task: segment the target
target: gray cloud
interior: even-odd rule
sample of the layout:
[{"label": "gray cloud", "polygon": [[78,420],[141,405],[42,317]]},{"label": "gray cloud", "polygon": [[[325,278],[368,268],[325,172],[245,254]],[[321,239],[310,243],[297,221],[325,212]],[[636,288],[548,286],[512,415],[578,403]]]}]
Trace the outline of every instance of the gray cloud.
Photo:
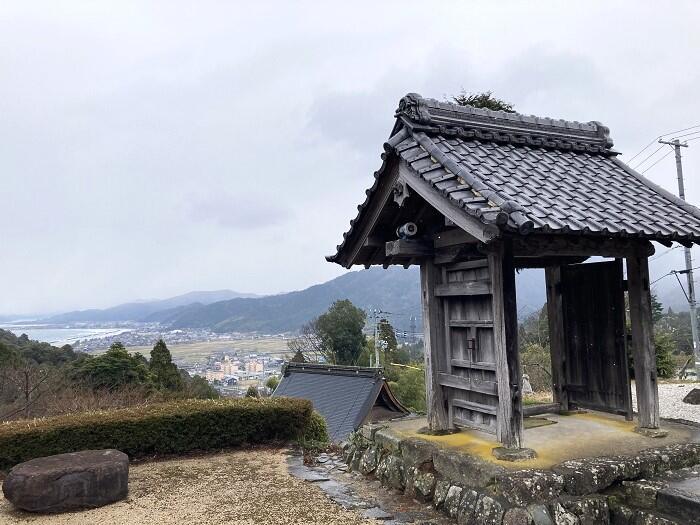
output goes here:
[{"label": "gray cloud", "polygon": [[[571,4],[557,2],[488,4],[438,3],[427,16],[422,2],[344,3],[199,3],[195,11],[188,2],[57,4],[5,2],[0,17],[0,115],[0,194],[3,202],[0,229],[0,313],[45,311],[107,305],[140,297],[161,297],[190,290],[228,288],[265,293],[301,288],[339,275],[344,270],[323,261],[339,241],[380,164],[381,147],[393,125],[393,112],[400,96],[412,90],[439,99],[461,90],[492,90],[524,112],[584,120],[598,119],[610,126],[618,148],[630,156],[660,132],[699,123],[700,105],[695,96],[699,73],[691,68],[700,39],[693,25],[699,14],[696,2],[679,2],[672,11],[637,2]],[[700,146],[687,150],[688,196],[700,203]],[[656,182],[674,190],[673,162],[669,158],[647,173]]]}]

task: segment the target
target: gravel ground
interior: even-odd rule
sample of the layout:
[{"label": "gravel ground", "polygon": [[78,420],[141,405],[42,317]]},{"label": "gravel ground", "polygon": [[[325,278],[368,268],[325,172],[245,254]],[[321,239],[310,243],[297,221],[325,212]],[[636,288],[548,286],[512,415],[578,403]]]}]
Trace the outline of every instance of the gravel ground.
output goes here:
[{"label": "gravel ground", "polygon": [[[683,419],[700,423],[700,405],[694,405],[683,403],[683,399],[689,391],[695,388],[700,388],[700,383],[659,383],[658,387],[659,393],[659,409],[661,418],[676,419]],[[636,400],[636,390],[632,384],[632,396],[633,406],[636,411],[637,407]]]},{"label": "gravel ground", "polygon": [[245,525],[260,524],[373,524],[377,521],[362,518],[359,511],[346,510],[334,503],[314,484],[292,477],[287,470],[285,450],[254,449],[198,457],[133,464],[130,469],[130,493],[126,500],[100,508],[80,512],[46,516],[39,516],[14,510],[4,498],[0,502],[0,524],[92,525],[173,524],[228,524]]}]

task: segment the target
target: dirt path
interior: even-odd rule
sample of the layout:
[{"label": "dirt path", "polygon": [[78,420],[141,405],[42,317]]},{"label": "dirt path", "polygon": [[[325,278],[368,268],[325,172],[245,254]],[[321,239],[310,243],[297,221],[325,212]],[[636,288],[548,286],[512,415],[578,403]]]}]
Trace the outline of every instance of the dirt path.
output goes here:
[{"label": "dirt path", "polygon": [[231,452],[201,457],[144,463],[132,465],[130,472],[130,494],[126,500],[104,507],[81,512],[47,516],[39,516],[14,510],[4,498],[0,502],[0,524],[92,525],[171,524],[223,524],[250,525],[262,523],[269,524],[371,524],[377,522],[362,518],[358,513],[345,510],[333,502],[314,484],[290,476],[287,471],[285,450],[258,450]]}]

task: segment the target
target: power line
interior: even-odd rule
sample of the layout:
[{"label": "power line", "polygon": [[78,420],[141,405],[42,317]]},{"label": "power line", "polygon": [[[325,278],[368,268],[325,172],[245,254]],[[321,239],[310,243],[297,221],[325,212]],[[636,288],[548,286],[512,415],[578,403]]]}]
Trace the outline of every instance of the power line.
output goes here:
[{"label": "power line", "polygon": [[644,170],[639,173],[643,174],[648,171],[668,156],[675,152],[672,150],[670,150],[663,156]]},{"label": "power line", "polygon": [[700,124],[681,129],[666,133],[660,135],[655,138],[641,150],[631,158],[629,159],[628,163],[630,163],[655,143],[657,142],[657,140],[665,136],[686,131],[697,128],[700,128]]},{"label": "power line", "polygon": [[633,168],[633,169],[637,169],[641,166],[648,160],[654,156],[658,152],[664,148],[664,147],[663,143],[661,146],[659,146],[656,150],[646,157],[634,167]]},{"label": "power line", "polygon": [[675,245],[677,246],[672,247],[667,250],[666,250],[660,254],[658,254],[648,260],[650,262],[660,258],[676,249],[680,247],[681,246]]}]

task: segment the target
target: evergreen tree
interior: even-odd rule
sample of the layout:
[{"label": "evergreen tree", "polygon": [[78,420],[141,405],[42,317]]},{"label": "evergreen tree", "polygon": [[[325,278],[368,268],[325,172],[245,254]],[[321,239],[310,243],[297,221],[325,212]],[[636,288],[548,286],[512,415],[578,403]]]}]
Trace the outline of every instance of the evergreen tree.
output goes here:
[{"label": "evergreen tree", "polygon": [[183,389],[183,380],[175,364],[173,364],[171,354],[162,338],[157,341],[152,350],[149,366],[155,384],[157,388],[174,391]]}]

